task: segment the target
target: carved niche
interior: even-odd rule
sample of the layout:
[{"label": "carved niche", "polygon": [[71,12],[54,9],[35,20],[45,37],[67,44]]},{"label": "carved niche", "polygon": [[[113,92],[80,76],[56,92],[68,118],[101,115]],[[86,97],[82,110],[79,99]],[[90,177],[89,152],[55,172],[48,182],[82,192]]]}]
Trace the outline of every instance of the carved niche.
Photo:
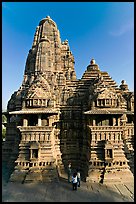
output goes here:
[{"label": "carved niche", "polygon": [[26,105],[27,109],[29,107],[54,107],[55,103],[54,105],[54,98],[49,86],[47,80],[46,80],[42,77],[38,78],[35,82],[35,83],[32,84],[28,91],[26,95]]}]

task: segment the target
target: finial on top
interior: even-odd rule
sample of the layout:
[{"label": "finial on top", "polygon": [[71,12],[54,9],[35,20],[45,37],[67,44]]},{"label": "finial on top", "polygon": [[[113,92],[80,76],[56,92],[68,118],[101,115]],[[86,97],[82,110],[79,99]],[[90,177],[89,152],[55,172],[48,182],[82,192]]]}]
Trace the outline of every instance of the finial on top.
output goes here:
[{"label": "finial on top", "polygon": [[66,39],[63,43],[63,44],[68,45],[68,40]]},{"label": "finial on top", "polygon": [[92,59],[90,62],[91,65],[95,64],[95,59]]},{"label": "finial on top", "polygon": [[123,80],[122,79],[121,84],[126,84],[126,82],[127,81]]},{"label": "finial on top", "polygon": [[125,80],[122,80],[121,83],[120,88],[125,91],[128,91],[128,85],[127,85]]}]

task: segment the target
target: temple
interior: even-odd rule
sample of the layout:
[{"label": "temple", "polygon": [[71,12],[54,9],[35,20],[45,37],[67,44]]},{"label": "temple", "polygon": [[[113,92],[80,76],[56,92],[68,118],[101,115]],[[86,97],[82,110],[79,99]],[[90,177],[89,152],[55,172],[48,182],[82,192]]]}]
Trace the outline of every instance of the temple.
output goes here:
[{"label": "temple", "polygon": [[97,63],[92,59],[86,69],[81,79],[77,79],[74,67],[74,57],[70,49],[68,41],[61,42],[60,34],[56,24],[48,15],[46,18],[42,19],[36,29],[33,42],[32,47],[29,51],[26,62],[23,80],[22,84],[19,89],[12,94],[7,106],[7,110],[5,114],[7,118],[6,135],[6,140],[2,146],[3,159],[9,166],[13,167],[13,171],[10,177],[10,181],[30,182],[35,181],[39,181],[44,182],[66,176],[68,163],[71,162],[73,169],[80,168],[82,181],[91,182],[121,182],[125,179],[133,178],[134,170],[134,93],[130,91],[126,83],[123,79],[119,87],[107,72],[101,71]]}]

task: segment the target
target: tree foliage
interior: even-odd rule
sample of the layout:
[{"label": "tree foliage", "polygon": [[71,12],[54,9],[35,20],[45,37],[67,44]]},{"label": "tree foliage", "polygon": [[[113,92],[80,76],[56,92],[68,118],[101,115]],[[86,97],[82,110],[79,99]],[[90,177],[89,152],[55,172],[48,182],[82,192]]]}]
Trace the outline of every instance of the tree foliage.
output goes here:
[{"label": "tree foliage", "polygon": [[5,139],[6,133],[6,129],[2,128],[2,140]]},{"label": "tree foliage", "polygon": [[3,113],[2,116],[2,123],[6,123],[7,121],[7,119],[5,115]]},{"label": "tree foliage", "polygon": [[[4,128],[2,124],[2,140],[5,139],[6,133],[6,127]],[[6,123],[7,121],[7,119],[5,115],[3,113],[2,116],[2,123]]]}]

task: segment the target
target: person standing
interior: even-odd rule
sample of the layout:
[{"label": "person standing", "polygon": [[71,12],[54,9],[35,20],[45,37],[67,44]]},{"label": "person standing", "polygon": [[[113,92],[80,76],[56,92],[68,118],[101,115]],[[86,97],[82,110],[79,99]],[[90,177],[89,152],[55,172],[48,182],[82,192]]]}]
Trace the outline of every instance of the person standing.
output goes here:
[{"label": "person standing", "polygon": [[78,173],[74,172],[72,178],[72,180],[73,190],[77,190],[77,174]]},{"label": "person standing", "polygon": [[71,180],[70,182],[71,172],[71,163],[69,163],[68,166],[68,181],[70,184]]},{"label": "person standing", "polygon": [[80,182],[81,178],[79,169],[77,169],[77,184],[79,188],[80,186]]}]

